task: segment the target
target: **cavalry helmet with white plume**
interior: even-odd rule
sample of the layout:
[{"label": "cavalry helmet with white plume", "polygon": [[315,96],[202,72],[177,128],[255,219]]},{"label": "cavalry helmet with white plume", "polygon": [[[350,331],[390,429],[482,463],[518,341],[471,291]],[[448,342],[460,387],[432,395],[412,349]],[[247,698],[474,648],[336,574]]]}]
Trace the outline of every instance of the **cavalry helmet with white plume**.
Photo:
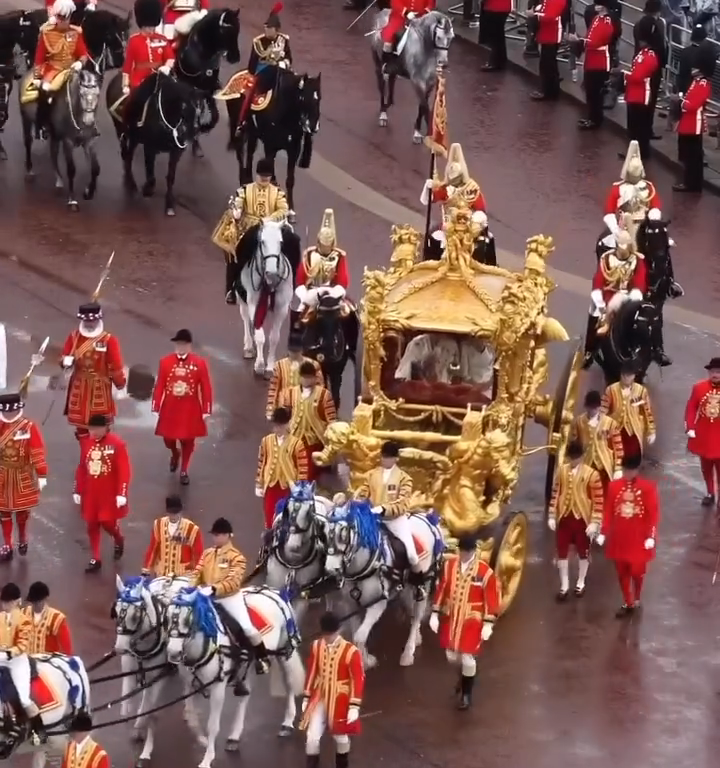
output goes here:
[{"label": "cavalry helmet with white plume", "polygon": [[636,252],[636,225],[631,214],[623,214],[621,221],[621,227],[616,236],[616,256],[621,259],[625,259]]},{"label": "cavalry helmet with white plume", "polygon": [[157,27],[162,21],[164,7],[161,0],[136,0],[134,6],[134,16],[138,28],[142,28]]},{"label": "cavalry helmet with white plume", "polygon": [[75,11],[76,9],[75,3],[71,0],[56,0],[51,9],[51,16],[62,19],[69,19]]},{"label": "cavalry helmet with white plume", "polygon": [[317,241],[319,245],[326,246],[335,246],[337,242],[336,228],[335,227],[334,213],[332,209],[326,209],[324,212],[321,227],[317,236]]},{"label": "cavalry helmet with white plume", "polygon": [[645,178],[645,171],[641,156],[640,149],[638,142],[634,140],[630,142],[621,171],[621,179],[626,182],[633,184],[638,182]]},{"label": "cavalry helmet with white plume", "polygon": [[469,178],[469,174],[460,143],[453,143],[449,149],[445,173],[445,183],[455,186],[467,182]]}]

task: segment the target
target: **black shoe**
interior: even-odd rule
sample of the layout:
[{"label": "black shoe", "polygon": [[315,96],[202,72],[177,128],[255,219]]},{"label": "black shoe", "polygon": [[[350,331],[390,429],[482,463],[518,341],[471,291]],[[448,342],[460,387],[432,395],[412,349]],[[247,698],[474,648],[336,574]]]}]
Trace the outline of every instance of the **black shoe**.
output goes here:
[{"label": "black shoe", "polygon": [[569,594],[569,590],[564,590],[566,591],[560,590],[556,595],[556,602],[565,602],[567,599]]},{"label": "black shoe", "polygon": [[627,604],[623,604],[618,610],[614,616],[619,619],[626,618],[632,615],[634,608],[633,606],[628,606]]},{"label": "black shoe", "polygon": [[460,681],[460,700],[457,706],[458,710],[464,711],[470,708],[472,701],[472,691],[475,679],[475,677],[462,675]]},{"label": "black shoe", "polygon": [[663,352],[659,352],[655,357],[655,362],[661,367],[667,367],[672,365],[672,360]]},{"label": "black shoe", "polygon": [[712,506],[715,502],[715,498],[713,494],[708,494],[702,499],[701,504],[704,507],[708,507]]},{"label": "black shoe", "polygon": [[247,686],[244,680],[238,680],[234,683],[233,690],[233,694],[237,697],[246,697],[250,695],[250,691]]},{"label": "black shoe", "polygon": [[5,544],[0,550],[0,562],[10,562],[13,558],[14,555],[13,548]]},{"label": "black shoe", "polygon": [[679,183],[672,186],[672,190],[677,192],[686,193],[700,193],[700,190],[693,189],[687,186],[683,183]]},{"label": "black shoe", "polygon": [[114,560],[119,561],[123,557],[125,545],[124,539],[119,539],[121,540],[115,542],[114,549]]},{"label": "black shoe", "polygon": [[25,557],[27,555],[28,551],[28,544],[29,543],[25,542],[24,543],[20,543],[18,546],[18,552],[19,556]]},{"label": "black shoe", "polygon": [[180,484],[185,486],[189,485],[190,482],[188,473],[185,471],[180,473]]},{"label": "black shoe", "polygon": [[38,714],[30,719],[31,739],[34,745],[46,744],[48,740],[48,736],[41,715]]},{"label": "black shoe", "polygon": [[95,573],[100,571],[102,566],[101,561],[93,558],[89,562],[85,569],[85,573]]},{"label": "black shoe", "polygon": [[581,598],[584,596],[585,592],[585,586],[580,587],[577,584],[574,590],[574,594],[576,598]]},{"label": "black shoe", "polygon": [[600,128],[599,124],[589,120],[583,120],[578,122],[578,126],[580,130],[585,130],[589,131],[592,130],[596,130]]},{"label": "black shoe", "polygon": [[174,455],[170,459],[169,469],[170,473],[174,473],[177,471],[179,464],[179,457]]},{"label": "black shoe", "polygon": [[348,768],[349,764],[349,753],[336,753],[335,764],[336,768]]}]

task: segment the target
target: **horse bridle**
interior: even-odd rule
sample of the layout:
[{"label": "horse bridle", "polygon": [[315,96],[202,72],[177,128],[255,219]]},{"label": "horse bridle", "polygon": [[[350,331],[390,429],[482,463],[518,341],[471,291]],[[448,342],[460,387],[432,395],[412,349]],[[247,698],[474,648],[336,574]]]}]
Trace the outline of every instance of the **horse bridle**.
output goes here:
[{"label": "horse bridle", "polygon": [[[290,272],[290,265],[288,260],[282,252],[282,244],[279,254],[266,254],[260,236],[258,232],[258,248],[252,260],[251,279],[251,284],[254,291],[259,291],[263,285],[269,288],[266,284],[264,267],[268,260],[274,258],[278,260],[278,284],[284,281],[288,276]],[[255,283],[254,277],[259,278],[259,283]],[[259,252],[260,258],[256,258]]]},{"label": "horse bridle", "polygon": [[220,661],[217,679],[221,679],[224,672],[224,667],[223,663],[224,655],[221,651],[218,641],[213,643],[210,637],[203,633],[203,645],[199,660],[193,665],[188,664],[184,649],[185,643],[191,639],[194,628],[191,626],[188,632],[184,634],[180,632],[179,623],[180,614],[182,610],[194,611],[193,607],[189,605],[177,605],[178,610],[172,614],[167,628],[168,638],[178,639],[183,641],[182,663],[193,671],[194,676],[196,676],[196,672],[206,666],[216,655],[219,656]]},{"label": "horse bridle", "polygon": [[[137,632],[130,629],[126,626],[126,619],[131,605],[139,611],[138,627],[142,626],[143,621],[149,616],[145,600],[141,598],[133,600],[119,598],[120,612],[113,606],[112,616],[116,621],[116,632],[117,636],[131,637],[130,644],[131,654],[140,661],[147,661],[151,659],[162,651],[165,640],[163,636],[163,615],[160,604],[152,594],[150,598],[156,613],[157,619],[156,626],[152,627],[152,621],[150,628],[136,637]],[[152,636],[154,632],[156,636],[150,650],[143,652],[138,652],[138,644],[148,637]]]}]

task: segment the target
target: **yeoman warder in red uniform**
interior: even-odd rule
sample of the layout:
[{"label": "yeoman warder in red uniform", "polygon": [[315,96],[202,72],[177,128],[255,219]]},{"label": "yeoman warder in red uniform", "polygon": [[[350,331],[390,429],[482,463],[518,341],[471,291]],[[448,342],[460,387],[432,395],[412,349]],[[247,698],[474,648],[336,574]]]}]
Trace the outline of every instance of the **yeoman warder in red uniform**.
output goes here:
[{"label": "yeoman warder in red uniform", "polygon": [[152,400],[152,411],[159,413],[155,434],[163,438],[165,445],[171,451],[170,471],[175,472],[180,464],[180,481],[184,486],[189,483],[188,468],[197,438],[207,436],[206,418],[212,414],[213,398],[212,386],[206,361],[192,351],[192,333],[186,329],[180,329],[171,340],[175,345],[175,352],[163,358],[160,363]]},{"label": "yeoman warder in red uniform", "polygon": [[702,501],[702,506],[710,506],[715,503],[720,479],[720,357],[714,357],[705,368],[708,372],[708,378],[697,382],[693,387],[686,406],[685,424],[688,441],[688,450],[699,457],[702,474],[706,485],[707,494]]}]

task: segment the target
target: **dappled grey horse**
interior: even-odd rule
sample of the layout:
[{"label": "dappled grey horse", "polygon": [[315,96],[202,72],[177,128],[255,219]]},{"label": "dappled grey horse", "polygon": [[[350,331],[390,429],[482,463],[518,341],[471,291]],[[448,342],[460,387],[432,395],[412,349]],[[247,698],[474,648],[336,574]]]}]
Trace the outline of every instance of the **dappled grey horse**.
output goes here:
[{"label": "dappled grey horse", "polygon": [[[101,86],[101,77],[97,71],[84,69],[70,74],[66,82],[52,97],[47,122],[51,155],[56,178],[56,188],[61,189],[65,187],[59,165],[59,151],[62,146],[66,167],[67,205],[73,212],[79,208],[75,193],[76,168],[74,160],[74,149],[81,146],[90,167],[90,180],[83,193],[84,200],[91,200],[95,195],[100,168],[94,144],[97,135],[96,116]],[[25,149],[25,167],[28,178],[34,175],[32,160],[33,131],[37,114],[37,101],[20,105]],[[23,94],[24,88],[19,88],[19,93]]]},{"label": "dappled grey horse", "polygon": [[388,21],[390,11],[384,10],[376,15],[371,35],[372,51],[381,102],[378,122],[381,127],[388,124],[388,109],[393,105],[395,83],[398,75],[409,79],[419,103],[418,112],[414,127],[413,140],[416,144],[423,140],[422,123],[424,118],[429,133],[431,116],[430,109],[430,98],[437,84],[437,70],[447,66],[449,49],[454,37],[454,32],[450,18],[440,11],[432,11],[417,19],[411,21],[396,47],[397,61],[388,73],[384,72],[380,32]]}]

